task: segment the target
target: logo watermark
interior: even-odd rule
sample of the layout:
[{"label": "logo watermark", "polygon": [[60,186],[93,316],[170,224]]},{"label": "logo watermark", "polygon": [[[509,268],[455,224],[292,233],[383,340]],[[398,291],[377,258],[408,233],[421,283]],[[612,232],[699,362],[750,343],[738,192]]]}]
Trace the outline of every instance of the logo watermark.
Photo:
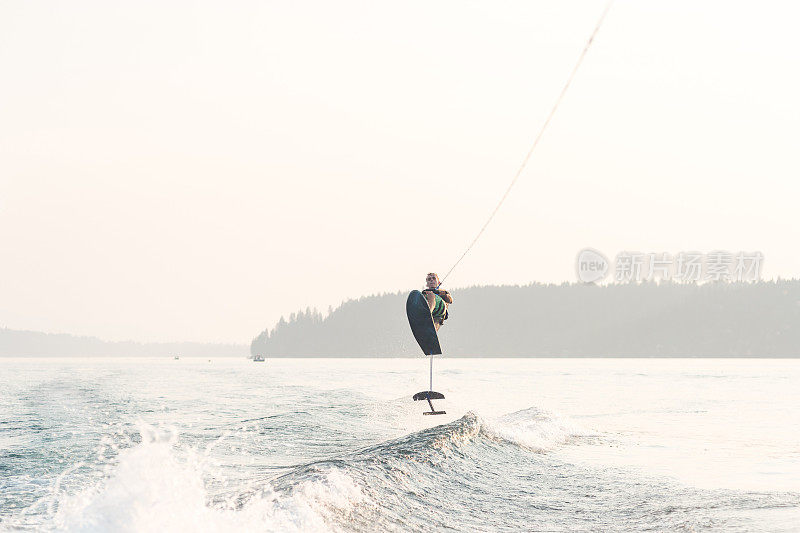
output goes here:
[{"label": "logo watermark", "polygon": [[609,264],[608,260],[603,254],[596,250],[587,248],[580,251],[577,257],[576,264],[576,272],[579,280],[586,283],[590,283],[602,280],[608,274],[609,268]]},{"label": "logo watermark", "polygon": [[761,268],[764,257],[761,252],[731,252],[718,250],[707,253],[688,251],[672,254],[664,252],[656,253],[645,253],[624,251],[617,254],[612,267],[606,257],[600,252],[590,247],[579,251],[576,260],[576,272],[579,280],[588,283],[602,281],[613,271],[613,281],[621,283],[659,280],[668,280],[687,283],[713,281],[755,281],[761,279]]}]

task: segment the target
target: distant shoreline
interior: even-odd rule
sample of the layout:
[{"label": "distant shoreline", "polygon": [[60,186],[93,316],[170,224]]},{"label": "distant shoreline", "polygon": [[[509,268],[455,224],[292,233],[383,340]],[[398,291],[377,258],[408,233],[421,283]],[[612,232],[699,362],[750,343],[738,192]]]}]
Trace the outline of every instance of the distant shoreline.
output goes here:
[{"label": "distant shoreline", "polygon": [[143,343],[132,341],[106,341],[93,337],[77,336],[66,334],[55,334],[32,331],[0,328],[0,357],[175,357],[249,357],[249,351],[246,345],[218,343],[174,342]]},{"label": "distant shoreline", "polygon": [[[520,359],[585,359],[589,360],[610,359],[672,359],[695,360],[705,359],[768,360],[800,359],[800,355],[774,356],[721,356],[717,355],[705,356],[585,356],[578,355],[558,356],[491,356],[435,355],[436,359]],[[29,355],[25,356],[1,355],[0,360],[5,359],[172,359],[172,356],[155,355],[119,356],[111,356],[97,355],[89,356],[67,355]],[[313,359],[326,360],[330,359],[355,360],[386,359],[402,359],[406,360],[417,359],[424,360],[428,357],[422,355],[416,356],[405,355],[397,356],[383,355],[385,356],[279,356],[265,357],[266,361],[281,359],[281,360],[296,359]],[[180,356],[180,360],[219,359],[237,359],[250,360],[252,356],[229,355],[225,356]]]}]

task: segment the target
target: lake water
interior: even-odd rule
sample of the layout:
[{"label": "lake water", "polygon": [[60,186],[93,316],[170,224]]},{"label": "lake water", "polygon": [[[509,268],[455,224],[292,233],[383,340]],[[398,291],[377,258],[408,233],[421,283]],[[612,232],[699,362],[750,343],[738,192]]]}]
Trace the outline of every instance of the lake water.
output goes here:
[{"label": "lake water", "polygon": [[800,522],[800,360],[667,359],[436,359],[433,386],[447,398],[433,403],[447,415],[423,416],[426,402],[412,402],[411,394],[428,389],[428,362],[424,359],[273,359],[261,364],[242,359],[0,359],[0,530],[139,531],[799,531]]}]

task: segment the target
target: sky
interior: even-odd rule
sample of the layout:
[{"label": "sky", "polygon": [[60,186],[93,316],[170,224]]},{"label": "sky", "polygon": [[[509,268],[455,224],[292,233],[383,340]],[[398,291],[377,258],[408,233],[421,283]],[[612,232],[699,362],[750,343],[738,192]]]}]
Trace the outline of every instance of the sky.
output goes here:
[{"label": "sky", "polygon": [[[89,335],[111,340],[243,342],[298,309],[315,306],[324,312],[350,297],[422,288],[427,271],[447,272],[480,229],[515,173],[605,7],[604,1],[288,2],[31,0],[0,4],[0,327]],[[616,1],[534,155],[497,216],[445,285],[451,289],[472,285],[575,281],[575,255],[586,246],[605,252],[758,251],[764,254],[763,278],[798,278],[800,255],[797,251],[800,125],[800,36],[794,27],[800,11],[796,2]]]}]

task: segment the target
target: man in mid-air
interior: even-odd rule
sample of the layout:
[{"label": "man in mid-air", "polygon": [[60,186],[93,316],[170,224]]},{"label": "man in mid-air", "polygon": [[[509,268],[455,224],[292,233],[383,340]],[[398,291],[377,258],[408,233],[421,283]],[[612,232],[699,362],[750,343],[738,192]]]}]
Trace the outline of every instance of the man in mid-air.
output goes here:
[{"label": "man in mid-air", "polygon": [[440,282],[437,273],[428,273],[426,276],[426,284],[427,288],[422,291],[423,296],[426,298],[436,330],[438,331],[448,317],[448,305],[453,303],[452,297],[448,291],[438,289]]}]

